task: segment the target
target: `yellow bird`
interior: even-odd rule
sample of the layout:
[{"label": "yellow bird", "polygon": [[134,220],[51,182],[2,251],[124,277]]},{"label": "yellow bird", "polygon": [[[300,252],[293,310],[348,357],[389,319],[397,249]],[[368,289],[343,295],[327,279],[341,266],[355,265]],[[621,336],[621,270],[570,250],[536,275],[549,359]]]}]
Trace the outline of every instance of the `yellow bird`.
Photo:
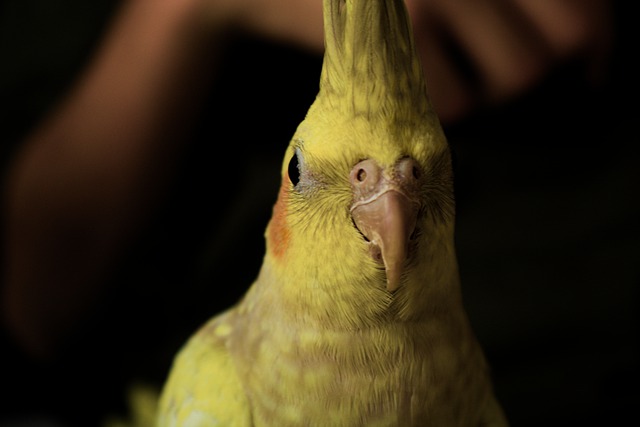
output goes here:
[{"label": "yellow bird", "polygon": [[454,243],[454,203],[450,151],[443,131],[430,103],[403,0],[324,0],[325,50],[319,93],[286,150],[282,167],[282,184],[265,234],[266,252],[258,277],[236,306],[212,318],[190,338],[176,357],[159,402],[158,426],[465,426],[507,426],[507,422],[493,392],[488,366],[463,308]]}]

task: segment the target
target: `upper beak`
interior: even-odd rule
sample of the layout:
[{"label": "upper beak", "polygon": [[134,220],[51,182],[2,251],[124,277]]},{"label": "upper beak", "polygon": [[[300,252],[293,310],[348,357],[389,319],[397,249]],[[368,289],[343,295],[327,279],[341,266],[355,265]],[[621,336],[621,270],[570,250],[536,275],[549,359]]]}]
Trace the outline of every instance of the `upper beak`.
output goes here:
[{"label": "upper beak", "polygon": [[377,259],[381,258],[385,268],[388,291],[392,292],[398,289],[409,252],[409,242],[415,229],[420,205],[418,201],[418,188],[419,168],[416,172],[417,163],[413,159],[402,158],[388,178],[382,169],[371,159],[362,161],[353,168],[351,176],[355,199],[351,209],[352,218],[357,228],[372,244],[372,256]]}]

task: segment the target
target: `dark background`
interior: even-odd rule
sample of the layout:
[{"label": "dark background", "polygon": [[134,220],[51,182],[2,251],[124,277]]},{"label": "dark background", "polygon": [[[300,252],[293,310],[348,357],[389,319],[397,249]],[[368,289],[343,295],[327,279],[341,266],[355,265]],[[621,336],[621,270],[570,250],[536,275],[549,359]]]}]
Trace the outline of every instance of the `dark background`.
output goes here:
[{"label": "dark background", "polygon": [[[576,75],[577,63],[557,70],[532,93],[500,108],[483,110],[459,124],[445,127],[455,158],[457,210],[457,246],[466,307],[493,368],[496,392],[514,426],[618,425],[628,418],[638,421],[640,270],[640,152],[637,121],[637,47],[633,16],[619,0],[616,45],[605,84],[595,88]],[[134,379],[160,384],[178,347],[203,321],[237,301],[256,276],[264,250],[263,233],[277,193],[281,158],[289,140],[316,94],[322,58],[288,47],[250,38],[237,38],[231,43],[223,69],[199,119],[194,137],[184,142],[187,153],[178,178],[167,191],[167,200],[126,253],[112,278],[112,292],[58,359],[42,364],[27,358],[7,335],[3,338],[0,359],[0,426],[11,425],[9,420],[42,418],[61,426],[92,426],[107,414],[124,411],[123,390]],[[0,4],[0,136],[4,168],[25,135],[62,96],[88,60],[117,4],[108,0],[83,1],[10,0]]]}]

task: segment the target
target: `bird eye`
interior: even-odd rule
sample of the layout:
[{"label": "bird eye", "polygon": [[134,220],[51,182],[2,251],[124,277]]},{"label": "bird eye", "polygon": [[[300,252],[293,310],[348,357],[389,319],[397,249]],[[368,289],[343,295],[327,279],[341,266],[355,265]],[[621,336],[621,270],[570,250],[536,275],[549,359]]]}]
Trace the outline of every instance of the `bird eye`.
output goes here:
[{"label": "bird eye", "polygon": [[295,187],[300,180],[300,173],[298,155],[298,150],[296,150],[289,163],[288,168],[288,175],[291,182]]}]

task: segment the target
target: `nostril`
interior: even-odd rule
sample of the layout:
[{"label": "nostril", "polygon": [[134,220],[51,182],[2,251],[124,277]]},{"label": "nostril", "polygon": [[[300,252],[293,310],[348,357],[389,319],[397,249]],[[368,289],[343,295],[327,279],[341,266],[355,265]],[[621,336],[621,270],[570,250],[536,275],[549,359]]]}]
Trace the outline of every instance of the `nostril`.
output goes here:
[{"label": "nostril", "polygon": [[373,188],[377,184],[381,177],[381,170],[374,160],[365,158],[352,167],[350,174],[350,180],[352,185],[361,188]]},{"label": "nostril", "polygon": [[413,159],[409,157],[405,157],[400,160],[396,166],[396,174],[404,180],[419,180],[422,174],[422,171],[418,163]]},{"label": "nostril", "polygon": [[421,173],[420,169],[416,166],[414,165],[412,169],[412,174],[415,179],[419,179],[421,175]]}]

